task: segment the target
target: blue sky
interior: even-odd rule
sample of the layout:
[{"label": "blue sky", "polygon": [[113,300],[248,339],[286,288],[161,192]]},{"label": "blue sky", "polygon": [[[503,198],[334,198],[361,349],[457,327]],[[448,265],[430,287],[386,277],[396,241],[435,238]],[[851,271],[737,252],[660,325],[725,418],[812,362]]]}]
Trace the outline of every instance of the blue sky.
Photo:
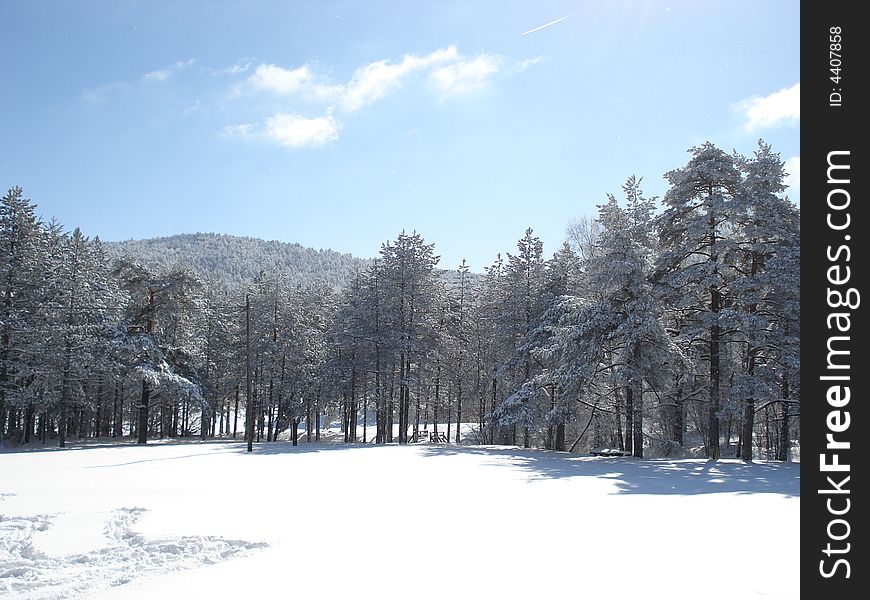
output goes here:
[{"label": "blue sky", "polygon": [[725,149],[751,154],[759,137],[774,145],[793,175],[788,195],[799,203],[799,5],[798,1],[692,0],[361,2],[216,2],[3,0],[0,4],[0,74],[1,188],[21,185],[42,215],[110,241],[206,230],[273,239],[370,256],[403,229],[420,231],[442,257],[441,267],[455,267],[464,256],[478,272],[500,252],[510,251],[529,225],[544,240],[547,256],[558,249],[569,219],[589,215],[632,174],[643,177],[647,195],[664,195],[663,173],[686,164],[690,147],[708,140]]}]

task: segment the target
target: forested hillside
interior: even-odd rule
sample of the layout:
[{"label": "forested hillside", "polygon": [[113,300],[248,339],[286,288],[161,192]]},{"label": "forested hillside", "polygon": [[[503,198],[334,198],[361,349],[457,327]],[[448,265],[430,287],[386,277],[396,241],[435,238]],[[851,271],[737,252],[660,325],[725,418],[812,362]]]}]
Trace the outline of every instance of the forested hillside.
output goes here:
[{"label": "forested hillside", "polygon": [[[499,255],[480,278],[463,266],[453,273],[440,273],[436,248],[418,232],[400,232],[370,263],[328,251],[309,251],[294,245],[201,234],[121,244],[110,251],[97,239],[41,222],[21,188],[11,188],[0,203],[0,323],[0,433],[8,443],[65,442],[68,437],[135,435],[141,444],[150,437],[247,435],[270,442],[289,429],[295,444],[300,426],[316,440],[322,417],[341,420],[345,442],[414,443],[429,424],[442,423],[448,440],[461,443],[513,444],[572,451],[607,445],[639,456],[695,454],[786,459],[799,428],[799,210],[783,196],[783,162],[761,141],[753,157],[728,154],[709,143],[693,148],[688,164],[664,174],[670,188],[661,200],[644,196],[641,179],[629,177],[620,195],[603,198],[595,224],[548,256],[531,228],[521,235],[514,250]],[[457,435],[461,423],[474,423],[470,440]]]},{"label": "forested hillside", "polygon": [[366,268],[371,261],[325,249],[314,250],[297,244],[212,233],[195,233],[148,239],[106,243],[105,248],[111,258],[131,257],[159,270],[170,270],[179,266],[185,266],[193,270],[205,281],[235,289],[251,282],[263,271],[280,274],[288,280],[304,284],[323,283],[337,289],[347,284],[355,270]]}]

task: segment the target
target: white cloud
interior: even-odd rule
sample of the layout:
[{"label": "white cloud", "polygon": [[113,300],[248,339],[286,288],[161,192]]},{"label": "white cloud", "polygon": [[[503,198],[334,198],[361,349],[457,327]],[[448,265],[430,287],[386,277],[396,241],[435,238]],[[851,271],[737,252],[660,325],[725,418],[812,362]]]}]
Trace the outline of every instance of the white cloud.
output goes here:
[{"label": "white cloud", "polygon": [[144,80],[150,82],[162,82],[167,80],[175,74],[181,71],[195,63],[195,59],[189,59],[185,61],[178,61],[171,65],[163,69],[153,71],[146,73],[143,77]]},{"label": "white cloud", "polygon": [[[382,98],[400,87],[403,80],[414,72],[430,70],[430,77],[444,95],[465,93],[481,88],[492,75],[500,70],[505,61],[501,56],[494,54],[481,54],[473,58],[463,57],[455,46],[451,45],[424,55],[407,54],[399,61],[381,60],[372,62],[357,68],[346,84],[331,83],[320,77],[307,65],[289,69],[272,64],[260,64],[244,83],[233,88],[232,96],[240,96],[255,90],[279,95],[296,96],[315,102],[332,104],[348,112],[353,112]],[[509,71],[518,73],[541,61],[543,57],[535,57],[512,64]]]},{"label": "white cloud", "polygon": [[457,48],[451,45],[446,48],[440,49],[424,56],[406,55],[400,63],[394,63],[384,60],[373,62],[357,69],[348,85],[342,98],[342,104],[348,111],[353,111],[380,98],[400,85],[401,79],[411,73],[440,63],[458,60],[459,56]]},{"label": "white cloud", "polygon": [[743,113],[746,119],[744,130],[749,133],[761,128],[775,126],[800,121],[800,82],[790,87],[784,88],[765,97],[752,97],[737,103],[737,110]]},{"label": "white cloud", "polygon": [[270,64],[261,64],[248,79],[249,83],[256,89],[282,94],[290,94],[298,92],[303,86],[311,80],[311,73],[306,65],[295,69],[286,69]]},{"label": "white cloud", "polygon": [[788,174],[785,180],[785,185],[789,188],[793,189],[796,192],[800,192],[800,157],[798,156],[788,158],[785,162],[784,168],[786,173]]},{"label": "white cloud", "polygon": [[225,127],[221,132],[221,137],[230,140],[253,141],[266,141],[290,148],[319,147],[337,139],[340,125],[330,114],[321,117],[307,118],[293,113],[280,113],[267,118],[264,125],[248,123],[239,124]]},{"label": "white cloud", "polygon": [[338,139],[341,123],[332,116],[334,111],[341,111],[347,116],[384,97],[402,86],[404,80],[415,73],[426,73],[443,97],[468,93],[483,88],[497,72],[519,73],[544,59],[539,57],[508,63],[502,56],[495,54],[480,54],[472,58],[461,55],[457,48],[451,45],[423,55],[407,54],[400,61],[381,60],[368,63],[356,69],[347,84],[335,83],[320,75],[308,64],[293,68],[286,68],[272,64],[260,64],[247,78],[231,87],[231,97],[240,97],[255,93],[266,93],[292,101],[301,99],[326,111],[324,116],[313,118],[304,117],[291,111],[275,114],[258,123],[226,127],[220,135],[228,139],[271,141],[290,148],[321,146]]},{"label": "white cloud", "polygon": [[166,81],[170,76],[172,72],[168,69],[161,69],[163,70],[158,70],[147,73],[143,76],[146,81]]},{"label": "white cloud", "polygon": [[321,146],[338,138],[339,123],[330,115],[314,118],[307,118],[294,114],[277,114],[267,119],[264,134],[266,138],[276,142],[283,146],[292,148]]},{"label": "white cloud", "polygon": [[430,77],[444,96],[463,94],[478,90],[484,86],[490,76],[497,72],[502,61],[499,56],[482,54],[470,60],[462,60],[434,70]]},{"label": "white cloud", "polygon": [[106,101],[110,96],[127,92],[130,90],[130,85],[126,83],[123,82],[119,83],[112,83],[99,86],[95,88],[84,89],[80,94],[80,97],[83,101],[93,103],[100,103]]},{"label": "white cloud", "polygon": [[[342,94],[344,90],[343,86],[319,82],[307,64],[294,69],[287,69],[271,64],[261,64],[246,81],[250,89],[282,95],[300,95],[314,101],[323,102],[333,101]],[[237,88],[236,95],[241,94],[243,89]]]}]

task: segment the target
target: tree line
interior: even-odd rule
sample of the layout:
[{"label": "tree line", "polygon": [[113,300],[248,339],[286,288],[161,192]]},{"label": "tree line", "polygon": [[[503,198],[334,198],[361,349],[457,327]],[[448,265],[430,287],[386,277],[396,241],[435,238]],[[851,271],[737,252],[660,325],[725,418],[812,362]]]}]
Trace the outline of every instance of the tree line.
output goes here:
[{"label": "tree line", "polygon": [[320,440],[322,427],[333,426],[346,443],[412,443],[434,434],[455,443],[508,444],[573,451],[608,445],[639,457],[697,452],[786,460],[799,431],[799,211],[785,196],[783,163],[770,146],[761,141],[752,157],[726,153],[710,143],[693,148],[687,165],[664,174],[669,186],[661,201],[644,196],[641,179],[632,176],[624,183],[621,197],[607,196],[595,217],[573,222],[567,240],[549,259],[531,228],[518,240],[516,250],[500,255],[478,276],[463,261],[448,279],[439,273],[436,249],[417,232],[402,232],[340,290],[326,283],[291,281],[285,272],[264,269],[243,289],[229,289],[184,267],[155,269],[130,256],[111,259],[99,240],[39,219],[20,187],[11,188],[0,203],[0,443],[66,443],[69,438],[134,436],[141,444],[151,437],[242,437],[269,442],[280,438]]}]

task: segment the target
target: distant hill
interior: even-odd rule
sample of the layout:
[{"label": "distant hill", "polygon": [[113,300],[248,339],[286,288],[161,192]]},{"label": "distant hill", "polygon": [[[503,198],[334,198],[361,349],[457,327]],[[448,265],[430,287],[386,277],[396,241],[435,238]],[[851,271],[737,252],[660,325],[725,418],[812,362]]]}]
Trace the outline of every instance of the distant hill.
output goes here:
[{"label": "distant hill", "polygon": [[351,255],[330,250],[307,248],[299,244],[212,233],[194,233],[147,239],[103,243],[112,257],[130,257],[152,267],[167,269],[180,265],[190,267],[203,278],[232,289],[251,282],[261,270],[283,273],[292,282],[304,283],[321,282],[340,289],[351,279],[356,269],[366,269],[372,260],[358,258]]}]

